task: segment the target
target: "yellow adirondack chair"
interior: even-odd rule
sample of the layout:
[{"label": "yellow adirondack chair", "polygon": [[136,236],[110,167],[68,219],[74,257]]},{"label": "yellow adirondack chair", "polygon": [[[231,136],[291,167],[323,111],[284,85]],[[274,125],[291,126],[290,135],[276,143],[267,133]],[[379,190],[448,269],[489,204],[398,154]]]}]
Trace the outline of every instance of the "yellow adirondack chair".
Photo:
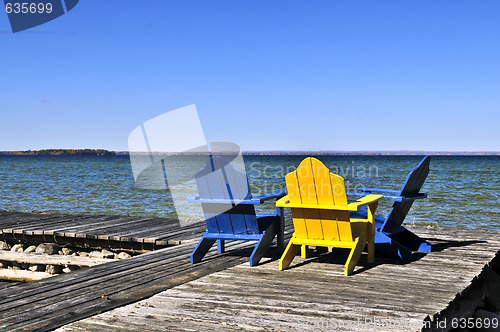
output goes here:
[{"label": "yellow adirondack chair", "polygon": [[[296,171],[287,174],[285,178],[288,191],[288,195],[277,201],[276,206],[291,208],[295,231],[280,260],[280,270],[287,269],[302,246],[302,257],[306,257],[307,246],[313,246],[347,248],[352,249],[345,265],[345,274],[350,275],[353,271],[366,244],[368,243],[368,262],[373,263],[375,258],[374,247],[374,217],[378,202],[383,196],[379,195],[368,195],[351,204],[347,202],[345,187],[343,178],[330,172],[324,164],[316,158],[308,157],[302,161]],[[356,211],[363,205],[368,205],[367,219],[350,219],[348,211]]]}]

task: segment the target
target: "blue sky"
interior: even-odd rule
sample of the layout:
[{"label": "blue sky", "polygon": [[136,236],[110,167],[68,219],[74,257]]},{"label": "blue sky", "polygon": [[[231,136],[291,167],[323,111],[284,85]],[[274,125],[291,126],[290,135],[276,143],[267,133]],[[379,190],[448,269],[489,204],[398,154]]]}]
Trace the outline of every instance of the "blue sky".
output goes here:
[{"label": "blue sky", "polygon": [[191,104],[196,104],[208,141],[234,141],[244,150],[347,150],[499,151],[500,95],[500,1],[340,1],[285,1],[233,0],[229,1],[83,0],[71,11],[57,19],[29,30],[12,34],[6,13],[0,13],[1,68],[0,75],[0,150],[15,150],[53,148],[100,148],[126,151],[128,134],[140,124],[162,113]]}]

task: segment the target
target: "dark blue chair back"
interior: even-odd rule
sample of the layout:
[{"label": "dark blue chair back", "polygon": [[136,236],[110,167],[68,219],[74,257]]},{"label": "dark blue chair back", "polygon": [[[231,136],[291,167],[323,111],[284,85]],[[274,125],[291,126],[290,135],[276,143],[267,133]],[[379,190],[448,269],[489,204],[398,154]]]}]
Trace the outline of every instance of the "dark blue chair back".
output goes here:
[{"label": "dark blue chair back", "polygon": [[207,200],[213,200],[215,203],[202,203],[202,207],[206,221],[208,233],[229,234],[260,234],[263,230],[259,230],[254,205],[252,204],[239,204],[240,202],[252,199],[247,177],[245,173],[236,169],[225,159],[219,156],[212,156],[203,169],[196,173],[195,177],[198,189],[200,199]]},{"label": "dark blue chair back", "polygon": [[[422,160],[410,173],[407,178],[399,194],[400,197],[409,198],[417,196],[429,173],[430,156],[426,156]],[[394,233],[399,230],[406,216],[414,201],[412,198],[401,202],[394,202],[394,203],[386,219],[381,228],[382,232]]]}]

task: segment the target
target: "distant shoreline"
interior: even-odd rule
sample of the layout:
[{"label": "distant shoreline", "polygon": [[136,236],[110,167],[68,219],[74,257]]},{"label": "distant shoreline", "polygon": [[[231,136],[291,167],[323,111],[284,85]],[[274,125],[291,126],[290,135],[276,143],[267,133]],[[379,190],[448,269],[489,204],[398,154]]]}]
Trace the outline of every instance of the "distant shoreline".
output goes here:
[{"label": "distant shoreline", "polygon": [[75,156],[88,155],[104,156],[111,155],[116,155],[115,151],[110,151],[102,149],[44,149],[42,150],[37,150],[15,151],[0,151],[0,155],[6,155],[29,156],[70,156],[77,155]]},{"label": "distant shoreline", "polygon": [[[301,155],[324,156],[402,156],[426,155],[439,156],[500,156],[500,152],[484,151],[406,151],[244,151],[241,155],[246,155],[253,156],[257,155],[262,156],[284,156]],[[42,150],[10,151],[0,151],[0,155],[35,156],[80,156],[84,155],[105,156],[129,156],[129,151],[111,151],[103,149],[46,149]],[[209,153],[176,153],[152,152],[153,155],[205,155]],[[149,153],[135,153],[139,155],[146,155]],[[229,154],[235,153],[226,153]]]}]

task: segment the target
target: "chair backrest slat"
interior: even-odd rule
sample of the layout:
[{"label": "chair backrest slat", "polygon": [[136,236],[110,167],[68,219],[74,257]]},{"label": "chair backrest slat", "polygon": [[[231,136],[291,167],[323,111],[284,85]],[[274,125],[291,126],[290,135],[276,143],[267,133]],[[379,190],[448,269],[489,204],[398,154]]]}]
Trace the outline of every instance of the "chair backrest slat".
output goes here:
[{"label": "chair backrest slat", "polygon": [[[333,189],[332,176],[334,176],[320,161],[314,158],[311,159],[312,172],[314,179],[318,204],[323,205],[334,205],[337,200],[339,200]],[[319,210],[322,231],[323,231],[323,240],[339,241],[340,237],[338,223],[338,219],[337,212],[332,210]]]},{"label": "chair backrest slat", "polygon": [[[311,158],[306,158],[299,166],[296,171],[299,188],[299,193],[303,204],[309,204],[318,205],[318,202],[312,169]],[[321,221],[319,213],[319,210],[313,209],[305,209],[303,212],[303,217],[305,222],[307,233],[307,238],[312,239],[320,239],[324,238],[321,226]]]}]

